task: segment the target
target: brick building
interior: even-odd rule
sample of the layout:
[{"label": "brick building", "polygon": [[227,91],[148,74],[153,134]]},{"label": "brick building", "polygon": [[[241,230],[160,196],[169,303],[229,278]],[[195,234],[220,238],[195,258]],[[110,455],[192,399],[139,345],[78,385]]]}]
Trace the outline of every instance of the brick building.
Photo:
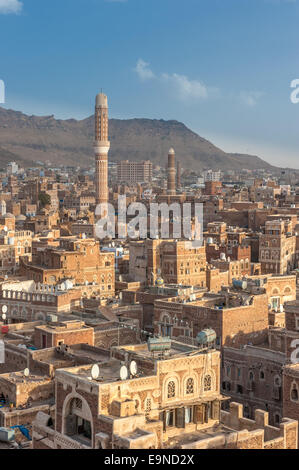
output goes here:
[{"label": "brick building", "polygon": [[100,286],[100,296],[105,297],[114,296],[114,253],[101,253],[99,242],[92,239],[80,239],[70,238],[60,239],[59,247],[47,247],[43,250],[38,251],[33,263],[21,259],[20,273],[25,277],[44,284],[54,285],[67,279],[72,279],[74,284],[80,285],[89,284],[95,284]]},{"label": "brick building", "polygon": [[[171,352],[163,358],[153,358],[146,344],[113,349],[113,358],[103,356],[98,365],[99,376],[91,376],[91,366],[75,367],[56,371],[56,415],[54,423],[46,413],[39,413],[33,424],[33,449],[147,449],[166,448],[175,449],[228,448],[297,448],[298,423],[285,418],[279,427],[269,427],[268,422],[268,414],[260,410],[256,411],[255,420],[248,420],[242,416],[242,405],[232,403],[229,412],[219,410],[223,398],[219,390],[220,362],[219,352],[211,349],[199,351],[172,341]],[[124,360],[129,368],[134,359],[139,375],[119,380],[119,370]]]},{"label": "brick building", "polygon": [[188,243],[183,241],[167,240],[144,240],[146,241],[130,242],[130,252],[129,273],[132,280],[137,280],[146,285],[154,285],[157,278],[162,278],[166,284],[175,284],[190,285],[204,287],[206,286],[206,260],[205,247],[194,248],[190,248]]},{"label": "brick building", "polygon": [[260,235],[259,260],[262,270],[262,274],[274,273],[275,274],[288,274],[295,266],[295,260],[296,238],[292,233],[291,223],[280,220],[275,220],[265,222],[265,233]]},{"label": "brick building", "polygon": [[268,314],[268,298],[263,288],[259,293],[253,294],[249,288],[243,292],[232,289],[225,288],[217,294],[208,293],[196,299],[192,297],[180,297],[155,300],[154,321],[155,332],[176,338],[184,342],[191,342],[202,329],[211,328],[217,333],[217,345],[222,346],[239,346],[249,343],[258,344],[265,339],[269,323]]},{"label": "brick building", "polygon": [[79,344],[81,343],[88,344],[92,346],[94,345],[94,328],[88,327],[84,323],[77,320],[71,320],[67,321],[63,321],[58,323],[50,323],[46,325],[42,325],[35,327],[34,344],[38,349],[44,349],[63,345],[64,344],[69,345]]}]

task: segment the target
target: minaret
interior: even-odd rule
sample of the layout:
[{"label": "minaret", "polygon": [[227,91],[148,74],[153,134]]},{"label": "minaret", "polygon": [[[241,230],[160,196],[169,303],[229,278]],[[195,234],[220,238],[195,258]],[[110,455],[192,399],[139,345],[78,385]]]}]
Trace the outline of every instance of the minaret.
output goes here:
[{"label": "minaret", "polygon": [[179,160],[177,163],[177,190],[180,190],[181,188],[181,164]]},{"label": "minaret", "polygon": [[6,204],[5,200],[1,200],[0,207],[1,216],[5,216],[6,212]]},{"label": "minaret", "polygon": [[96,164],[96,171],[95,175],[96,187],[96,204],[108,203],[108,156],[110,145],[108,134],[108,127],[109,123],[108,112],[108,101],[107,96],[102,93],[97,95],[96,99],[95,114],[95,139],[94,148]]},{"label": "minaret", "polygon": [[172,147],[169,151],[168,156],[168,186],[167,191],[168,195],[175,195],[176,193],[176,178],[175,157],[175,152],[173,148]]}]

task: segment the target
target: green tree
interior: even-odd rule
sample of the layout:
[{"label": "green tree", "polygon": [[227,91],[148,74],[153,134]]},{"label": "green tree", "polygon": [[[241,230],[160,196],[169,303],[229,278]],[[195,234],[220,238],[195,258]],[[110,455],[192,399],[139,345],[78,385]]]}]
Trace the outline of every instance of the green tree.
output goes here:
[{"label": "green tree", "polygon": [[51,199],[50,195],[44,192],[41,192],[39,195],[39,201],[42,208],[43,208],[48,205],[51,205]]}]

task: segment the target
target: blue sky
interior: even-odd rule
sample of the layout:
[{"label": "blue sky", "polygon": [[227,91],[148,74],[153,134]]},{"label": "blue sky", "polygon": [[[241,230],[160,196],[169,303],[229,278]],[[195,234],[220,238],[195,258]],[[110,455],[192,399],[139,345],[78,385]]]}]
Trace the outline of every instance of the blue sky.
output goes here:
[{"label": "blue sky", "polygon": [[6,107],[30,114],[47,115],[53,114],[60,118],[84,118],[93,113],[94,95],[102,89],[109,95],[110,117],[125,118],[138,117],[179,120],[226,151],[257,154],[274,164],[299,168],[299,104],[290,103],[291,81],[299,77],[299,0],[50,0],[0,0],[0,77],[6,84]]}]

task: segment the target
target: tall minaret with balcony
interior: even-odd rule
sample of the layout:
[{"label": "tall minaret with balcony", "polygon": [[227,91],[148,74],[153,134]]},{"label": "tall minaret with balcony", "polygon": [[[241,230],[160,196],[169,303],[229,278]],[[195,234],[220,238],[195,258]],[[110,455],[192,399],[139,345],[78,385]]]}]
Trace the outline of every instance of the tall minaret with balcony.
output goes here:
[{"label": "tall minaret with balcony", "polygon": [[108,156],[110,145],[108,134],[109,119],[108,116],[108,100],[106,94],[101,93],[96,96],[95,117],[95,139],[94,148],[96,164],[96,171],[95,175],[96,187],[96,204],[108,203],[108,192]]},{"label": "tall minaret with balcony", "polygon": [[168,173],[167,190],[167,194],[170,195],[175,195],[176,193],[176,178],[175,157],[175,152],[173,148],[172,147],[169,151],[168,156]]}]

